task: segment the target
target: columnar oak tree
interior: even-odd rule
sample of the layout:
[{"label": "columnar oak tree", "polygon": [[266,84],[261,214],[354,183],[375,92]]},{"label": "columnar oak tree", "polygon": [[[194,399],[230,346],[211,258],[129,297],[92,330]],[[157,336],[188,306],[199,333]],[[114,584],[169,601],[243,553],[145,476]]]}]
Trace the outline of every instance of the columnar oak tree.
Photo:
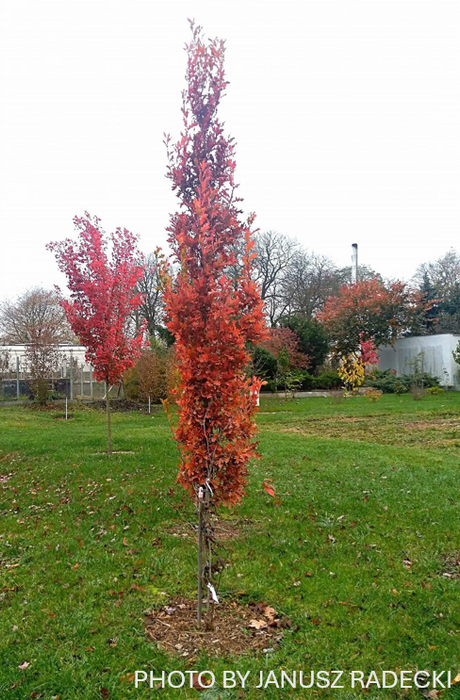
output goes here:
[{"label": "columnar oak tree", "polygon": [[[235,162],[233,140],[223,136],[223,126],[217,116],[217,108],[227,84],[224,74],[224,42],[219,40],[205,42],[200,28],[191,22],[192,39],[187,48],[187,87],[183,94],[183,131],[180,139],[173,147],[166,136],[169,162],[168,176],[180,201],[180,210],[170,218],[169,241],[180,270],[175,280],[165,276],[166,325],[176,338],[175,349],[181,381],[177,391],[178,419],[175,435],[181,454],[179,481],[196,500],[199,514],[198,545],[198,624],[201,624],[202,584],[211,584],[213,569],[210,558],[212,538],[208,516],[211,508],[219,504],[232,505],[241,500],[246,486],[249,461],[256,453],[254,412],[261,381],[256,378],[248,379],[243,371],[250,359],[246,343],[262,340],[265,331],[262,304],[258,289],[251,276],[253,243],[250,230],[253,216],[246,222],[242,222],[234,179]],[[236,263],[236,251],[243,249],[237,277],[231,275]],[[203,547],[208,560],[202,563]]]},{"label": "columnar oak tree", "polygon": [[[49,244],[47,248],[54,252],[60,269],[66,275],[71,299],[61,298],[61,304],[72,330],[86,348],[86,359],[93,366],[95,379],[106,382],[107,433],[108,437],[108,454],[112,452],[109,393],[111,386],[120,381],[125,371],[133,365],[140,354],[144,341],[145,325],[140,327],[133,338],[127,334],[127,323],[134,310],[142,303],[142,295],[134,293],[136,286],[143,274],[143,268],[137,262],[139,254],[136,245],[136,236],[126,229],[119,228],[106,239],[97,217],[91,217],[86,211],[83,217],[74,217],[74,223],[79,233],[78,242],[67,239]],[[111,259],[108,253],[109,241],[111,245]]]}]

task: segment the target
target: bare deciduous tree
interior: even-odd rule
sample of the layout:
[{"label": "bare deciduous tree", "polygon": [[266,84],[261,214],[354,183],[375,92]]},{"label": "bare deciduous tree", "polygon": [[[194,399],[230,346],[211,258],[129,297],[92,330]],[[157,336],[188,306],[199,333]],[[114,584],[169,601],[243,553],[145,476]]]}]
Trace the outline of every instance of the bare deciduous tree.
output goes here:
[{"label": "bare deciduous tree", "polygon": [[48,339],[52,337],[54,343],[73,341],[74,336],[66,320],[56,292],[51,290],[35,287],[23,293],[14,301],[5,301],[0,307],[0,335],[4,342],[12,344],[27,344],[33,340],[38,341],[41,335],[46,335]]},{"label": "bare deciduous tree", "polygon": [[423,295],[426,301],[431,301],[431,306],[425,315],[425,325],[424,332],[429,333],[460,333],[460,257],[455,250],[450,249],[446,254],[435,261],[430,263],[425,263],[419,266],[412,280]]},{"label": "bare deciduous tree", "polygon": [[316,313],[322,309],[327,298],[336,293],[338,287],[336,274],[337,270],[331,260],[324,256],[314,254],[304,250],[300,250],[295,255],[283,280],[282,291],[285,307],[284,316],[299,315],[311,320]]},{"label": "bare deciduous tree", "polygon": [[137,289],[144,297],[143,303],[136,309],[135,315],[132,319],[137,330],[142,324],[145,318],[147,321],[149,335],[155,335],[162,323],[164,311],[163,295],[159,271],[159,267],[161,260],[161,255],[158,249],[150,254],[141,256],[141,263],[144,268],[144,272],[143,276],[137,285]]},{"label": "bare deciduous tree", "polygon": [[283,284],[285,276],[293,261],[299,246],[297,241],[275,231],[259,232],[255,237],[255,251],[258,255],[254,262],[254,278],[259,286],[261,298],[264,302],[271,325],[275,324],[277,319],[284,311],[285,304],[283,294]]},{"label": "bare deciduous tree", "polygon": [[[265,303],[266,315],[271,326],[276,326],[280,320],[295,316],[311,320],[321,310],[329,297],[338,294],[340,287],[351,282],[351,267],[339,269],[329,258],[303,249],[296,240],[274,231],[266,231],[255,235],[255,251],[258,257],[253,261],[254,277],[259,286],[261,296]],[[358,271],[359,280],[381,279],[380,275],[367,266],[360,265]],[[237,278],[239,271],[239,264],[235,264],[234,275]]]},{"label": "bare deciduous tree", "polygon": [[[377,279],[381,282],[383,282],[382,276],[370,267],[366,265],[358,265],[358,281],[368,281],[372,279]],[[344,284],[352,284],[352,270],[350,266],[336,270],[337,286],[337,290]]]},{"label": "bare deciduous tree", "polygon": [[40,404],[45,405],[47,401],[48,393],[52,383],[53,377],[59,370],[61,359],[59,348],[55,341],[55,337],[53,333],[40,327],[35,332],[32,328],[30,332],[30,339],[25,352],[25,360],[29,376],[29,384],[35,398]]},{"label": "bare deciduous tree", "polygon": [[460,256],[454,249],[450,249],[446,254],[435,261],[431,263],[424,263],[418,267],[413,279],[417,286],[421,287],[428,281],[436,289],[437,293],[443,296],[447,295],[460,286]]},{"label": "bare deciduous tree", "polygon": [[274,231],[267,231],[256,235],[255,240],[255,251],[257,255],[255,262],[256,273],[255,278],[259,285],[261,297],[265,300],[273,291],[273,287],[279,281],[282,274],[289,266],[299,246],[296,241]]},{"label": "bare deciduous tree", "polygon": [[5,347],[0,347],[0,380],[3,379],[4,375],[10,370],[11,360],[9,349]]}]

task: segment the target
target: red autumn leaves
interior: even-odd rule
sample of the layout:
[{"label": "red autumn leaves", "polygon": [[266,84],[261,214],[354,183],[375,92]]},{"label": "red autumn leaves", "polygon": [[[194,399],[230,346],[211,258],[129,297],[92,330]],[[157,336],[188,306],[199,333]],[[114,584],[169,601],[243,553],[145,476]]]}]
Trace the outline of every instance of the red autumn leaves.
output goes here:
[{"label": "red autumn leaves", "polygon": [[[47,247],[55,253],[59,268],[66,276],[71,299],[62,299],[61,303],[72,330],[86,348],[86,359],[93,367],[96,380],[106,381],[109,386],[120,381],[125,371],[133,365],[139,356],[143,344],[144,326],[131,338],[126,332],[126,323],[129,316],[141,303],[141,297],[134,291],[137,283],[143,273],[142,267],[137,263],[136,237],[126,229],[119,228],[106,239],[97,217],[92,217],[86,212],[82,218],[75,217],[74,222],[79,234],[77,242],[67,239],[61,242],[50,243]],[[111,244],[111,260],[107,252],[108,240]]]},{"label": "red autumn leaves", "polygon": [[192,493],[201,485],[208,484],[217,503],[233,504],[242,498],[246,484],[248,462],[256,453],[254,412],[261,380],[245,376],[244,369],[249,360],[247,342],[259,342],[265,334],[262,305],[257,287],[251,278],[251,262],[254,256],[249,223],[241,222],[234,191],[234,148],[231,140],[224,137],[223,127],[215,112],[226,84],[224,76],[224,44],[217,40],[204,44],[200,28],[192,25],[193,37],[187,49],[187,87],[183,95],[184,130],[180,141],[169,150],[169,176],[180,201],[180,211],[171,217],[168,239],[179,267],[177,281],[165,274],[166,325],[176,338],[176,354],[181,380],[177,393],[178,423],[175,434],[181,454],[179,481]]}]

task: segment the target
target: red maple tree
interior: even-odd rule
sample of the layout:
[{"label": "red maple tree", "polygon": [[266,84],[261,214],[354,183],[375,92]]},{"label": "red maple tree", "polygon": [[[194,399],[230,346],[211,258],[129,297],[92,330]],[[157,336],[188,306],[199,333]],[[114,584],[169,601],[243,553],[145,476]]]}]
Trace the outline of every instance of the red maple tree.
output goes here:
[{"label": "red maple tree", "polygon": [[[74,217],[74,223],[79,234],[77,242],[70,239],[48,244],[47,248],[55,253],[59,268],[66,276],[70,294],[70,299],[61,298],[61,304],[72,330],[86,348],[86,360],[93,366],[95,379],[106,382],[107,427],[108,431],[108,453],[112,452],[109,391],[111,386],[120,381],[125,371],[133,366],[141,351],[143,344],[145,325],[138,330],[134,337],[129,337],[126,326],[129,316],[142,302],[142,296],[134,292],[137,283],[143,275],[143,268],[138,263],[138,253],[136,245],[136,236],[126,229],[119,228],[106,239],[100,225],[100,219],[85,212],[84,217]],[[107,251],[110,243],[111,257]]]},{"label": "red maple tree", "polygon": [[[243,223],[235,192],[234,174],[235,166],[233,141],[223,135],[223,126],[216,115],[219,102],[227,84],[224,74],[224,42],[216,39],[205,43],[200,27],[191,22],[192,40],[187,47],[187,88],[183,93],[183,113],[184,125],[180,140],[173,147],[166,136],[169,163],[168,174],[181,204],[180,211],[173,215],[168,230],[173,255],[180,267],[176,280],[167,277],[165,288],[166,323],[176,339],[176,357],[181,380],[177,391],[178,423],[174,433],[181,453],[178,481],[197,498],[199,514],[199,571],[198,616],[200,622],[202,567],[200,562],[201,540],[204,530],[202,520],[211,504],[233,505],[242,498],[247,481],[249,460],[256,455],[254,412],[261,381],[257,378],[247,379],[244,371],[250,359],[246,345],[248,341],[257,342],[264,336],[263,308],[258,289],[252,278],[253,243],[250,230],[253,217]],[[236,278],[232,274],[241,247],[240,272]],[[210,561],[204,566],[209,583],[211,576]]]}]

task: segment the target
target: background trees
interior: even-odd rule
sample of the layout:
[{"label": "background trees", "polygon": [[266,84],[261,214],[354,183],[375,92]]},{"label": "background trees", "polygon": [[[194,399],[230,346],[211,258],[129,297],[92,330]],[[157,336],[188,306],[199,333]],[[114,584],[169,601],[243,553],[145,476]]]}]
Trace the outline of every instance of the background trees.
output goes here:
[{"label": "background trees", "polygon": [[281,317],[300,316],[311,320],[323,307],[328,298],[337,291],[339,284],[337,277],[337,269],[327,257],[319,255],[300,249],[296,253],[289,268],[286,272],[282,287],[283,295],[283,303],[280,307],[280,313],[277,321]]},{"label": "background trees", "polygon": [[267,350],[278,359],[280,353],[284,352],[287,358],[289,368],[306,368],[310,363],[310,359],[308,355],[300,351],[300,341],[296,331],[284,326],[269,329],[268,337],[260,345]]},{"label": "background trees", "polygon": [[[253,275],[264,301],[267,324],[274,328],[287,327],[297,335],[300,352],[309,356],[308,372],[314,375],[329,367],[329,351],[340,346],[357,347],[360,324],[365,323],[364,332],[375,332],[376,343],[392,340],[401,335],[444,333],[460,333],[460,256],[453,248],[434,261],[420,265],[410,284],[403,284],[404,292],[398,295],[397,286],[404,283],[384,280],[378,272],[365,265],[360,265],[358,272],[359,283],[354,292],[347,292],[348,301],[354,293],[359,310],[343,312],[344,288],[351,288],[351,267],[338,268],[332,260],[304,249],[298,241],[282,233],[271,230],[254,234],[256,258],[251,261]],[[41,346],[46,347],[51,343],[75,342],[76,338],[66,318],[55,291],[34,287],[12,300],[6,300],[0,304],[0,342],[7,344],[33,344],[38,352],[40,333],[46,337]],[[133,295],[141,298],[140,304],[132,310],[125,331],[126,336],[136,335],[146,319],[150,336],[171,345],[175,339],[164,323],[164,296],[161,279],[162,255],[159,249],[148,255],[140,254],[137,263],[143,270]],[[278,373],[277,357],[261,348],[251,350],[253,368],[257,375],[274,380]],[[239,239],[229,244],[235,256],[226,273],[236,285],[244,269],[243,261],[245,242]],[[135,372],[129,378],[138,395],[139,382]],[[347,344],[339,338],[347,332],[348,324],[351,328]],[[371,288],[385,290],[381,298],[370,292]],[[357,297],[362,289],[368,290],[361,299]],[[175,265],[174,276],[180,271],[180,265]],[[378,322],[371,317],[380,314]],[[165,396],[163,388],[157,395]],[[339,321],[338,310],[344,317]],[[336,313],[328,314],[336,306]]]},{"label": "background trees", "polygon": [[417,270],[413,280],[426,301],[431,303],[424,317],[423,329],[425,333],[460,333],[460,256],[455,250],[451,249],[442,256],[433,262],[422,264]]},{"label": "background trees", "polygon": [[[271,230],[254,234],[257,257],[253,262],[255,279],[260,289],[261,296],[264,301],[267,321],[270,326],[287,325],[287,320],[294,317],[306,320],[317,320],[317,316],[323,310],[327,300],[338,295],[342,286],[351,284],[351,267],[338,268],[332,260],[304,249],[297,240],[278,232]],[[420,316],[418,327],[413,330],[424,334],[448,332],[460,333],[460,255],[452,249],[433,262],[425,263],[418,268],[408,287],[418,291],[425,303],[423,312]],[[164,338],[166,329],[162,323],[163,299],[158,277],[159,261],[158,252],[143,257],[147,268],[138,287],[145,299],[141,309],[137,313],[137,324],[142,316],[148,319],[150,333]],[[359,282],[368,282],[375,279],[387,286],[380,273],[365,265],[360,265],[358,269]],[[237,250],[237,259],[232,276],[237,277],[241,268],[241,244]],[[310,347],[309,354],[314,358],[314,353]]]},{"label": "background trees", "polygon": [[8,373],[11,367],[11,356],[9,350],[0,346],[0,380],[3,380],[4,375]]},{"label": "background trees", "polygon": [[154,252],[147,255],[140,254],[138,262],[143,271],[141,276],[136,286],[136,290],[141,299],[139,306],[133,311],[133,320],[137,331],[147,321],[147,328],[149,336],[155,336],[164,329],[163,322],[164,306],[162,286],[160,276],[160,270],[163,259],[163,256],[158,248]]},{"label": "background trees", "polygon": [[372,279],[347,286],[342,286],[337,296],[328,298],[323,311],[318,316],[318,320],[323,323],[331,339],[335,353],[341,357],[357,352],[362,341],[372,340],[376,345],[394,342],[401,335],[417,332],[420,326],[420,321],[426,307],[420,295],[401,282],[392,282],[386,285],[376,279]]},{"label": "background trees", "polygon": [[256,232],[255,237],[255,251],[257,255],[253,263],[254,271],[254,278],[259,287],[261,297],[264,302],[270,325],[274,325],[279,315],[283,313],[286,301],[285,292],[285,284],[286,276],[291,268],[297,251],[299,247],[298,243],[293,239],[274,231]]},{"label": "background trees", "polygon": [[134,367],[130,368],[125,374],[123,379],[126,397],[132,400],[140,400],[146,402],[150,399],[151,403],[159,403],[168,397],[172,388],[171,381],[174,371],[174,348],[168,347],[165,341],[151,337],[149,346],[144,348]]},{"label": "background trees", "polygon": [[34,287],[19,295],[14,301],[6,300],[0,306],[0,337],[4,343],[13,344],[25,344],[38,341],[41,335],[46,336],[47,341],[56,343],[75,340],[75,337],[67,321],[63,310],[60,304],[59,296],[55,290],[48,290],[38,287]]},{"label": "background trees", "polygon": [[53,377],[59,370],[62,359],[59,352],[59,343],[67,341],[74,341],[75,337],[61,307],[59,296],[56,291],[35,287],[21,294],[13,301],[9,300],[4,302],[0,308],[0,335],[4,343],[13,345],[17,344],[26,345],[23,369],[27,370],[29,377],[29,385],[37,401],[41,404],[46,404]]},{"label": "background trees", "polygon": [[54,374],[58,373],[62,357],[52,332],[40,327],[35,334],[32,328],[25,354],[25,362],[29,376],[29,386],[33,393],[35,400],[42,405],[46,405],[50,388],[50,381]]},{"label": "background trees", "polygon": [[329,341],[327,333],[323,325],[319,323],[317,319],[310,319],[301,315],[294,315],[290,317],[280,319],[280,323],[285,327],[296,333],[299,343],[298,345],[299,351],[309,358],[308,368],[310,372],[315,373],[326,359],[329,349]]}]

